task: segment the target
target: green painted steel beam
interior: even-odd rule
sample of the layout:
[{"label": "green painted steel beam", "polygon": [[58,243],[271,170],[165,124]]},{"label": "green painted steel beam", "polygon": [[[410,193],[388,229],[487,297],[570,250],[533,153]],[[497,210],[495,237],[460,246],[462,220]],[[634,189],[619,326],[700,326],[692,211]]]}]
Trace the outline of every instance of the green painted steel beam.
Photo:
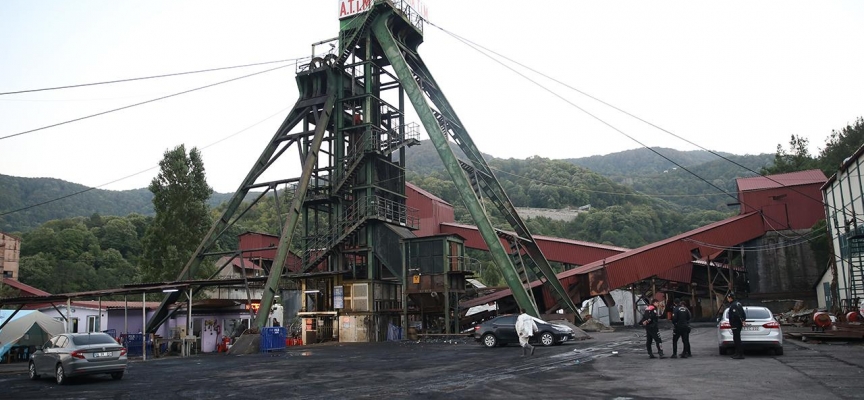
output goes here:
[{"label": "green painted steel beam", "polygon": [[521,282],[506,251],[502,245],[487,215],[460,166],[458,160],[449,145],[448,140],[438,123],[428,103],[422,90],[414,79],[411,70],[403,56],[397,43],[387,25],[388,16],[392,16],[392,11],[388,14],[383,14],[370,26],[388,60],[392,65],[432,142],[440,156],[458,191],[489,249],[493,259],[511,290],[518,305],[532,315],[540,316]]},{"label": "green painted steel beam", "polygon": [[288,218],[284,225],[274,261],[267,279],[261,299],[259,311],[254,322],[255,326],[262,328],[267,324],[274,297],[277,293],[279,283],[289,251],[294,230],[300,218],[302,206],[306,196],[312,174],[318,162],[319,151],[329,124],[336,102],[336,92],[337,78],[329,67],[325,67],[327,71],[318,73],[313,79],[319,80],[326,79],[327,97],[316,123],[315,132],[303,163],[303,169],[289,212]]},{"label": "green painted steel beam", "polygon": [[476,146],[443,93],[431,74],[420,56],[411,50],[402,48],[408,51],[411,57],[408,61],[413,72],[428,84],[425,91],[434,105],[440,110],[441,116],[449,122],[448,126],[457,145],[461,148],[477,171],[484,186],[478,184],[478,188],[482,188],[518,235],[529,240],[521,241],[520,245],[525,249],[527,254],[534,262],[534,271],[539,278],[544,278],[546,284],[561,306],[568,309],[581,321],[578,308],[561,284],[551,266],[534,239],[525,223],[521,219],[511,201]]},{"label": "green painted steel beam", "polygon": [[[192,257],[178,275],[178,280],[185,280],[187,276],[191,276],[204,258],[203,254],[207,252],[219,237],[221,232],[229,225],[231,219],[238,210],[249,191],[249,187],[254,184],[256,180],[267,168],[280,143],[279,138],[297,125],[308,112],[308,106],[300,106],[307,98],[306,92],[301,92],[300,98],[273,137],[270,143],[261,154],[233,196],[228,202],[225,210],[219,219],[215,221]],[[171,292],[166,295],[162,302],[148,322],[144,332],[155,333],[162,324],[167,320],[170,315],[168,307],[177,302],[183,292]]]}]

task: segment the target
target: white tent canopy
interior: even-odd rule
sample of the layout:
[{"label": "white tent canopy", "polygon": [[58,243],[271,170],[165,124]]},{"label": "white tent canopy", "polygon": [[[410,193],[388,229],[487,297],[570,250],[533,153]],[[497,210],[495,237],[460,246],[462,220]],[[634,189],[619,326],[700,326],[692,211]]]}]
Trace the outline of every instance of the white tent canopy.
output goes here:
[{"label": "white tent canopy", "polygon": [[[20,310],[0,331],[0,357],[6,354],[12,346],[16,345],[25,346],[40,346],[54,336],[64,332],[64,324],[38,311],[28,311]],[[11,310],[0,310],[0,325],[6,322],[14,312]]]}]

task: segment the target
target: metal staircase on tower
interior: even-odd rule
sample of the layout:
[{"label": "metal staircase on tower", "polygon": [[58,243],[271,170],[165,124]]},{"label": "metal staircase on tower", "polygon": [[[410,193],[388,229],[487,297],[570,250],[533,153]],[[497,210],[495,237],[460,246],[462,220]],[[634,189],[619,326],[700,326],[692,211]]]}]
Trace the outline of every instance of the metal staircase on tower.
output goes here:
[{"label": "metal staircase on tower", "polygon": [[856,223],[854,230],[846,235],[841,243],[841,253],[844,259],[848,264],[849,275],[847,279],[847,287],[849,292],[848,303],[843,305],[844,311],[857,311],[859,308],[859,303],[864,297],[864,232],[864,227],[859,228]]}]

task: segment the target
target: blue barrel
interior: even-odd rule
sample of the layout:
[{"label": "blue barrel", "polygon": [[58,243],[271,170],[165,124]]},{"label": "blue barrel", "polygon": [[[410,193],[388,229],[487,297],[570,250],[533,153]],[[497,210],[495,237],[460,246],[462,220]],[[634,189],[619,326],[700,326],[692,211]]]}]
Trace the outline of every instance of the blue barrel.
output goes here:
[{"label": "blue barrel", "polygon": [[148,346],[152,346],[152,343],[144,343],[144,334],[127,334],[126,336],[125,345],[127,349],[127,356],[143,356],[145,350],[149,352],[147,353],[152,353],[152,349],[147,349]]},{"label": "blue barrel", "polygon": [[265,328],[262,328],[260,333],[261,337],[260,344],[260,348],[261,352],[265,352],[281,350],[285,350],[286,346],[286,341],[287,331],[285,327],[269,327]]}]

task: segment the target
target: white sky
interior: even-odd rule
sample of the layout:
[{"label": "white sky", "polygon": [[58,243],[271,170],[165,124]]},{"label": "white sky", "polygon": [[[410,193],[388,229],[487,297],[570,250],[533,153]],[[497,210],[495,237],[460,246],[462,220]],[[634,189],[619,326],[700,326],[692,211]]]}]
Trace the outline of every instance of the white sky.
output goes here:
[{"label": "white sky", "polygon": [[[636,115],[708,149],[739,154],[773,153],[794,134],[809,138],[814,154],[830,133],[864,115],[864,2],[858,1],[576,1],[426,0],[430,22]],[[0,92],[4,92],[139,77],[308,56],[311,43],[338,36],[337,1],[111,1],[7,0],[0,2]],[[116,190],[147,187],[164,152],[180,144],[202,148],[209,183],[217,192],[234,192],[297,98],[294,67],[284,69],[149,104],[0,141],[0,174],[28,177],[51,177],[96,187],[152,167],[148,172],[101,187]],[[575,158],[634,149],[640,145],[428,24],[420,53],[481,151],[499,157]],[[264,66],[122,84],[0,96],[0,137],[163,96],[270,68]],[[645,144],[687,150],[697,148],[599,104],[556,83],[531,75],[535,80]]]}]

